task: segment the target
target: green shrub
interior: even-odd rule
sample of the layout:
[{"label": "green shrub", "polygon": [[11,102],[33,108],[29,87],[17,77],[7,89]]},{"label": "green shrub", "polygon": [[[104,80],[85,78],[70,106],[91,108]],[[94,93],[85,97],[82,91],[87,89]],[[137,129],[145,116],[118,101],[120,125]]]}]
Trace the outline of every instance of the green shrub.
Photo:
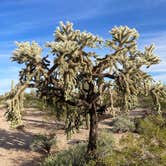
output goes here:
[{"label": "green shrub", "polygon": [[158,115],[151,115],[142,120],[141,119],[137,121],[137,130],[139,134],[145,135],[149,137],[157,136],[154,134],[157,134],[159,130],[161,130],[166,127],[166,121],[162,116]]},{"label": "green shrub", "polygon": [[42,165],[43,166],[84,166],[86,162],[85,158],[86,150],[87,152],[86,145],[86,144],[81,143],[77,145],[75,145],[71,148],[69,148],[69,149],[56,154],[57,155],[52,155],[47,158],[46,159]]},{"label": "green shrub", "polygon": [[165,166],[166,164],[166,119],[165,119],[160,116],[150,116],[146,118],[142,120],[141,120],[138,126],[139,132],[139,134],[129,133],[120,140],[120,147],[122,147],[118,150],[114,149],[113,153],[109,156],[102,159],[106,162],[107,160],[107,164],[113,166],[141,166]]},{"label": "green shrub", "polygon": [[49,154],[52,147],[52,146],[56,144],[56,138],[55,134],[43,135],[39,134],[41,135],[37,135],[35,139],[33,141],[30,146],[31,149],[35,151],[44,151],[44,152]]},{"label": "green shrub", "polygon": [[121,132],[134,131],[135,129],[135,125],[133,121],[127,116],[119,116],[121,117],[117,117],[117,118],[113,120],[112,126],[113,124],[112,131],[115,132]]},{"label": "green shrub", "polygon": [[98,160],[89,160],[88,156],[86,156],[87,148],[87,144],[85,143],[81,143],[77,145],[75,145],[67,150],[61,152],[56,154],[56,155],[49,156],[42,164],[42,166],[94,166],[104,157],[112,153],[113,148],[114,144],[113,136],[112,136],[111,132],[105,131],[107,130],[102,130],[99,134],[99,138],[97,144],[98,147],[97,152]]},{"label": "green shrub", "polygon": [[97,150],[98,158],[94,160],[87,161],[85,157],[86,155],[86,144],[80,144],[73,147],[54,156],[51,156],[46,159],[42,166],[100,166],[165,166],[166,160],[166,119],[160,116],[153,116],[146,117],[146,118],[140,121],[138,126],[139,134],[129,132],[121,138],[118,146],[115,146],[112,134],[108,130],[103,130],[100,132],[98,142],[97,141],[98,148]]},{"label": "green shrub", "polygon": [[147,96],[139,96],[138,101],[138,107],[145,108],[150,108],[151,109],[154,105],[154,103],[151,96],[149,95]]},{"label": "green shrub", "polygon": [[42,99],[40,99],[34,95],[27,93],[25,93],[25,97],[24,106],[26,108],[39,108],[37,109],[44,110],[45,108],[45,104]]},{"label": "green shrub", "polygon": [[98,140],[97,143],[97,150],[98,156],[99,158],[107,155],[108,154],[112,153],[113,148],[115,143],[113,136],[111,132],[107,130],[101,130],[99,134]]}]

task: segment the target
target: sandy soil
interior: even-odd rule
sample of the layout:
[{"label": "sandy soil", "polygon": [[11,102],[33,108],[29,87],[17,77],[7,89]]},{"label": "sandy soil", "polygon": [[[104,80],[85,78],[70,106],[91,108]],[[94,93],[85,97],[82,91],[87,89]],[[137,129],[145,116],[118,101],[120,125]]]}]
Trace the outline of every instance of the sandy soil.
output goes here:
[{"label": "sandy soil", "polygon": [[[37,166],[45,156],[42,154],[38,152],[33,152],[29,147],[33,139],[36,134],[42,134],[46,133],[55,132],[57,137],[57,147],[53,148],[54,152],[57,151],[63,150],[67,148],[72,145],[84,140],[87,140],[89,131],[85,129],[81,129],[79,133],[77,133],[73,134],[71,140],[66,140],[66,135],[64,131],[64,125],[62,122],[56,121],[48,121],[44,112],[32,109],[26,109],[26,114],[25,114],[23,119],[25,127],[24,130],[12,129],[10,128],[9,124],[4,117],[5,109],[0,109],[0,166]],[[110,118],[106,118],[108,119],[102,120],[99,124],[99,128],[105,128],[109,129],[110,127],[109,123],[110,123],[112,119]],[[116,141],[120,139],[123,134],[114,134]],[[140,114],[140,110],[136,110],[134,114]]]},{"label": "sandy soil", "polygon": [[[16,129],[11,129],[8,122],[6,120],[4,116],[5,110],[6,109],[0,109],[0,166],[37,166],[44,157],[44,154],[42,154],[37,152],[33,152],[29,147],[33,139],[36,134],[42,134],[46,133],[55,132],[57,137],[57,147],[53,149],[55,150],[53,151],[59,151],[67,148],[72,145],[84,140],[87,140],[88,136],[88,130],[85,129],[81,129],[78,133],[73,134],[71,139],[69,140],[66,139],[66,135],[64,131],[64,124],[61,122],[49,121],[45,120],[47,119],[44,113],[40,111],[31,109],[26,109],[26,113],[23,119],[24,123],[25,126],[24,131]],[[109,126],[105,123],[101,123],[99,128],[105,128],[105,126]]]}]

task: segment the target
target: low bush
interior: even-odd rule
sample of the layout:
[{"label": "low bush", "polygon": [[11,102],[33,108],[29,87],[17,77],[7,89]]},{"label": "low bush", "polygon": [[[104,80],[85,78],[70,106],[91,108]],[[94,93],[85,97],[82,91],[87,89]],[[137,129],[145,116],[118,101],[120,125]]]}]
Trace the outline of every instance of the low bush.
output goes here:
[{"label": "low bush", "polygon": [[134,131],[135,130],[135,126],[134,121],[133,121],[127,116],[121,116],[117,117],[117,118],[113,120],[112,127],[112,131],[115,132],[121,133],[122,132]]},{"label": "low bush", "polygon": [[75,145],[67,150],[61,152],[56,154],[57,155],[52,155],[45,159],[45,160],[42,164],[42,166],[92,166],[101,160],[105,156],[112,153],[113,145],[114,145],[114,141],[113,137],[111,133],[105,130],[102,130],[99,134],[99,138],[97,143],[98,149],[97,151],[98,161],[93,160],[89,160],[87,156],[86,155],[87,149],[87,145],[86,143],[82,143]]},{"label": "low bush", "polygon": [[153,116],[155,115],[144,118],[146,119],[140,120],[138,127],[139,134],[129,133],[120,140],[120,147],[122,147],[118,150],[114,149],[113,154],[108,157],[102,159],[107,162],[107,164],[114,166],[140,166],[138,165],[145,166],[165,166],[166,160],[166,130],[166,119],[160,116]]},{"label": "low bush", "polygon": [[113,136],[111,132],[105,129],[106,130],[101,130],[99,134],[99,137],[97,143],[97,151],[99,158],[108,155],[106,154],[111,154],[115,143]]},{"label": "low bush", "polygon": [[97,153],[98,157],[95,159],[90,160],[86,160],[86,151],[87,144],[80,144],[73,147],[54,156],[51,156],[46,159],[42,166],[100,166],[166,166],[166,126],[166,119],[160,116],[155,115],[144,118],[144,119],[139,121],[139,125],[137,126],[139,130],[139,134],[130,132],[126,133],[120,140],[118,146],[114,144],[114,140],[111,132],[105,130],[100,132],[98,141],[97,145],[98,145]]},{"label": "low bush", "polygon": [[86,144],[81,143],[77,145],[75,145],[71,148],[69,148],[69,149],[56,154],[57,155],[52,155],[47,158],[46,159],[42,165],[43,166],[84,166],[86,164],[85,155],[87,150],[86,148]]},{"label": "low bush", "polygon": [[55,134],[43,135],[39,134],[41,135],[37,135],[36,137],[32,142],[30,146],[30,148],[34,151],[42,151],[49,154],[51,150],[52,146],[56,144],[56,136]]}]

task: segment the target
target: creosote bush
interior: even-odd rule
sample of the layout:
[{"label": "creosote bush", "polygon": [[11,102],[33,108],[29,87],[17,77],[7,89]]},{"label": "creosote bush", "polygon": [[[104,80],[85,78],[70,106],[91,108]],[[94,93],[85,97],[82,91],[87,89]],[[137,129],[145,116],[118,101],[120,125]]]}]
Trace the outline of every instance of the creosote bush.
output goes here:
[{"label": "creosote bush", "polygon": [[26,108],[37,108],[41,110],[45,110],[45,105],[44,101],[36,96],[35,96],[30,93],[31,94],[25,93],[24,106]]}]

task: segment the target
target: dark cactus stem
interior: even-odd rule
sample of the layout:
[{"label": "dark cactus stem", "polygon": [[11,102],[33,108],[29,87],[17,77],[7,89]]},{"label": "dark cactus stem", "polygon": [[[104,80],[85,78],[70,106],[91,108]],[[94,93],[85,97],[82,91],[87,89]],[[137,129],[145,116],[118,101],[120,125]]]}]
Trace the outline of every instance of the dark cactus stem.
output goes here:
[{"label": "dark cactus stem", "polygon": [[94,157],[97,148],[97,144],[98,130],[98,122],[97,113],[96,109],[95,104],[92,104],[92,106],[90,110],[90,127],[89,136],[88,151],[87,149],[88,154],[93,155]]}]

